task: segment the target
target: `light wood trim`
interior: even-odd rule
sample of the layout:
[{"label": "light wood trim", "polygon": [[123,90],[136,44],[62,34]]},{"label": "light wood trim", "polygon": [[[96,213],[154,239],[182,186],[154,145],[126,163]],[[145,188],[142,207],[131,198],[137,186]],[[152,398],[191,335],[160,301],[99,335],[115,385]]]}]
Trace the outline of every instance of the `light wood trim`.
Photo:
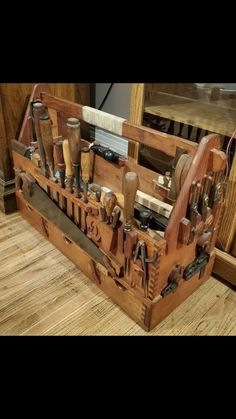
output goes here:
[{"label": "light wood trim", "polygon": [[[131,94],[130,115],[130,119],[129,117],[130,122],[136,125],[142,125],[143,120],[144,100],[145,84],[143,83],[132,83],[131,90]],[[139,144],[131,142],[129,142],[128,151],[129,160],[138,163],[139,153]]]},{"label": "light wood trim", "polygon": [[213,269],[213,272],[228,282],[235,286],[236,286],[236,258],[227,253],[215,248],[216,253],[216,257],[215,262]]}]

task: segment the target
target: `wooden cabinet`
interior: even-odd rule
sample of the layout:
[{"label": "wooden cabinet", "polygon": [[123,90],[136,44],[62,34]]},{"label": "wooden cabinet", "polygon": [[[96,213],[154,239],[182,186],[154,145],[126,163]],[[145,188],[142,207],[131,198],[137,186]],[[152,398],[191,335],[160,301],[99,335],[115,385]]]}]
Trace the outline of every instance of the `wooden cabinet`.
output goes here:
[{"label": "wooden cabinet", "polygon": [[[33,86],[37,83],[1,83],[0,86],[0,209],[5,212],[9,213],[15,210],[14,179],[14,173],[12,161],[11,144],[11,140],[18,137],[22,122]],[[93,105],[93,85],[86,83],[55,83],[48,84],[53,95],[75,102],[87,105]],[[87,139],[89,135],[89,128],[85,124],[82,128],[83,137]]]},{"label": "wooden cabinet", "polygon": [[[200,83],[141,83],[132,85],[131,98],[130,121],[135,124],[148,126],[171,135],[178,136],[197,142],[204,136],[212,132],[220,134],[224,150],[226,148],[230,138],[235,135],[236,121],[236,85],[228,85],[217,86]],[[236,259],[232,256],[236,256],[236,166],[235,139],[232,144],[230,168],[225,197],[225,208],[217,241],[217,255],[214,271],[228,281],[236,286]],[[142,158],[145,154],[145,146],[137,144],[129,149],[130,158],[143,164]],[[155,154],[155,150],[151,150],[152,161],[161,157]]]}]

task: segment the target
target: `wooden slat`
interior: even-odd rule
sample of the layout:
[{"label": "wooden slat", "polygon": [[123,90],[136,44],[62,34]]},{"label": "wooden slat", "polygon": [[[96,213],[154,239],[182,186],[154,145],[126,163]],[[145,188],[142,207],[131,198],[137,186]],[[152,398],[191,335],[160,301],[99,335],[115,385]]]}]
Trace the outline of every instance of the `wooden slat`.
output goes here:
[{"label": "wooden slat", "polygon": [[81,120],[83,120],[82,110],[84,106],[76,103],[73,103],[65,99],[59,98],[56,97],[50,94],[44,92],[41,94],[41,98],[44,104],[50,108],[57,110],[58,112],[62,112],[68,116],[77,118]]},{"label": "wooden slat", "polygon": [[[151,147],[162,151],[171,156],[175,157],[176,147],[178,146],[183,148],[187,150],[190,155],[195,155],[198,145],[194,143],[187,140],[182,139],[178,137],[159,132],[155,130],[141,126],[137,126],[128,122],[124,122],[122,136],[126,138],[137,142],[141,144],[145,144]],[[78,104],[72,103],[66,100],[59,98],[57,98],[47,93],[42,93],[41,97],[43,101],[47,106],[62,112],[72,117],[75,117],[83,121],[83,116],[82,112],[83,106]]]},{"label": "wooden slat", "polygon": [[235,286],[236,286],[236,258],[216,248],[216,256],[215,263],[213,268],[213,272],[218,275],[226,281],[230,283]]},{"label": "wooden slat", "polygon": [[[131,89],[131,97],[130,112],[130,116],[129,121],[134,124],[137,125],[142,125],[143,119],[144,97],[144,93],[145,87],[144,83],[133,83]],[[135,143],[129,142],[128,151],[128,155],[130,160],[135,162],[137,163],[138,162],[139,152],[139,144]]]},{"label": "wooden slat", "polygon": [[225,251],[229,253],[233,244],[234,237],[236,232],[236,153],[235,153],[228,181],[227,186],[225,202],[225,208],[217,241],[216,246]]},{"label": "wooden slat", "polygon": [[183,148],[191,155],[195,155],[197,150],[198,144],[192,142],[178,137],[160,132],[153,129],[142,126],[137,126],[128,122],[124,122],[122,136],[137,141],[137,142],[159,150],[171,156],[175,156],[177,146]]}]

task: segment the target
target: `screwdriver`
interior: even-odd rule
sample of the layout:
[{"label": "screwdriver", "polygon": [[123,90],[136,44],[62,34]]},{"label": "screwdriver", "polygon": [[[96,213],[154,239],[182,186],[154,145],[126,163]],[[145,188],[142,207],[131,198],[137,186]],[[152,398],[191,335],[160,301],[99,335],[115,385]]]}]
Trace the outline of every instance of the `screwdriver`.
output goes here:
[{"label": "screwdriver", "polygon": [[80,123],[78,119],[76,118],[71,118],[67,119],[67,132],[69,144],[71,159],[74,174],[75,182],[75,189],[76,197],[80,198],[81,197],[80,190],[80,176],[81,154],[81,142]]},{"label": "screwdriver", "polygon": [[81,163],[82,179],[84,186],[84,202],[87,203],[88,203],[88,197],[87,199],[88,189],[88,185],[90,177],[90,151],[89,147],[83,147],[81,151]]}]

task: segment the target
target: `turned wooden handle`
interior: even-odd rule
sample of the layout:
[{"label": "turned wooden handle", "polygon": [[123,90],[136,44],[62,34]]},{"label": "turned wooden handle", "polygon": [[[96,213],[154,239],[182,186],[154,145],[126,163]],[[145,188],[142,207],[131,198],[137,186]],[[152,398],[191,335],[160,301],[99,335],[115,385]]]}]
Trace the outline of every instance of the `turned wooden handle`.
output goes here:
[{"label": "turned wooden handle", "polygon": [[89,182],[90,174],[90,151],[88,147],[84,148],[82,148],[81,153],[81,164],[82,178],[83,182],[87,183]]},{"label": "turned wooden handle", "polygon": [[33,104],[33,108],[34,126],[35,132],[37,140],[38,142],[41,138],[40,126],[40,122],[39,120],[42,115],[46,114],[45,107],[42,102],[37,102]]},{"label": "turned wooden handle", "polygon": [[48,164],[52,164],[53,166],[53,143],[52,128],[51,121],[48,115],[44,114],[39,117],[40,128],[41,136]]},{"label": "turned wooden handle", "polygon": [[80,124],[79,120],[75,118],[69,118],[67,121],[67,133],[69,144],[72,164],[80,164],[81,158],[81,141]]},{"label": "turned wooden handle", "polygon": [[58,141],[54,146],[55,156],[54,160],[56,161],[58,170],[64,172],[65,170],[65,164],[63,152],[63,141]]},{"label": "turned wooden handle", "polygon": [[135,199],[138,187],[138,175],[133,172],[129,172],[125,174],[123,182],[124,205],[123,213],[124,217],[125,225],[129,226],[131,228],[132,221],[134,213],[134,209]]},{"label": "turned wooden handle", "polygon": [[116,195],[112,192],[109,192],[105,194],[103,201],[103,205],[105,208],[107,216],[109,217],[111,216],[114,209],[117,204],[117,199]]},{"label": "turned wooden handle", "polygon": [[65,172],[66,176],[71,176],[73,175],[73,171],[71,159],[70,152],[69,143],[67,139],[66,138],[63,142],[63,154],[66,167],[66,168]]}]

